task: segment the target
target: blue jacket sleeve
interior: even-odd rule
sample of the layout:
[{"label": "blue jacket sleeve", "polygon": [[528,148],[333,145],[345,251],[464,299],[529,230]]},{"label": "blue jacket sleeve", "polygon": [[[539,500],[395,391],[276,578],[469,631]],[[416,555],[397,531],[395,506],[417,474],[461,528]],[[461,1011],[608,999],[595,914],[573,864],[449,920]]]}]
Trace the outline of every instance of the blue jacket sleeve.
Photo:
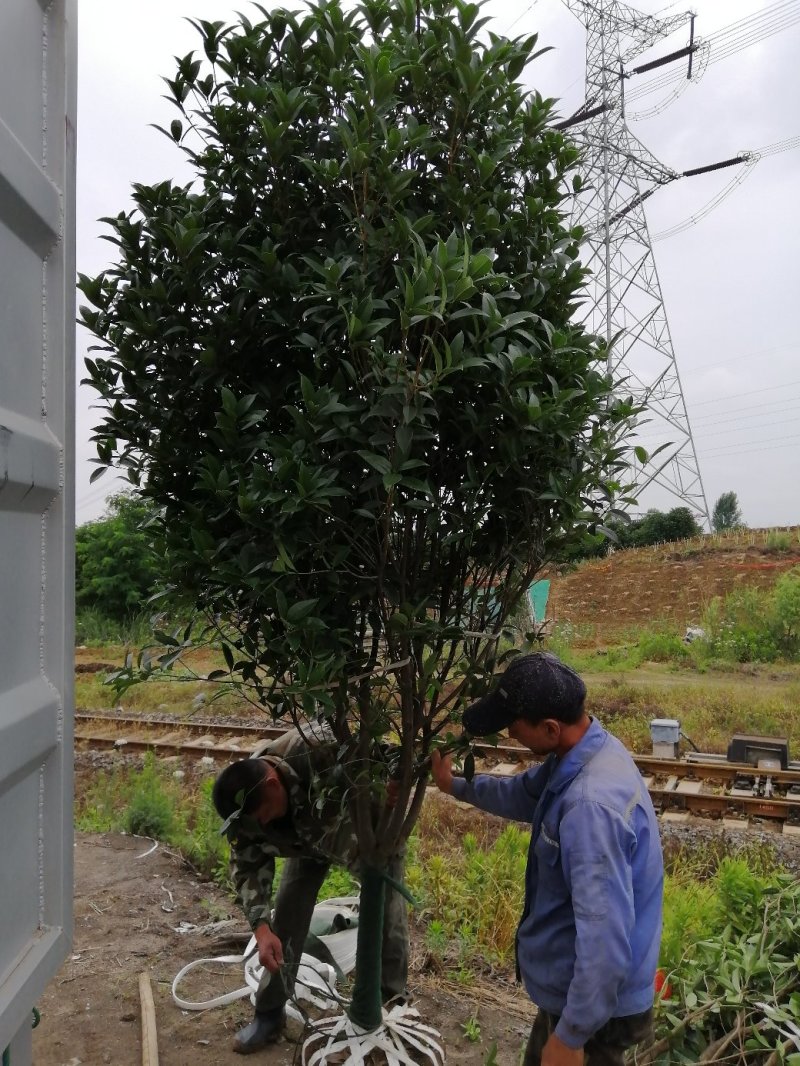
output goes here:
[{"label": "blue jacket sleeve", "polygon": [[629,970],[632,955],[631,938],[635,919],[631,859],[635,841],[633,832],[618,813],[595,801],[581,801],[562,818],[560,825],[561,860],[565,878],[571,892],[576,925],[575,966],[564,1009],[555,1030],[558,1037],[571,1048],[580,1048],[614,1015],[621,986]]},{"label": "blue jacket sleeve", "polygon": [[479,775],[470,782],[458,777],[453,779],[452,795],[459,800],[470,803],[483,811],[517,821],[531,823],[536,806],[549,777],[550,765],[546,763],[541,766],[507,778]]}]

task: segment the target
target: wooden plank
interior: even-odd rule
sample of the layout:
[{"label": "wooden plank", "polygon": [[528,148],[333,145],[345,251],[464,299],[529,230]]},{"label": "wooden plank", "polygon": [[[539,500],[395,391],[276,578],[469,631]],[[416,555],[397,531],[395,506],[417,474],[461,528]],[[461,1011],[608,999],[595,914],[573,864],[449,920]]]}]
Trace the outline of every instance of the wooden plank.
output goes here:
[{"label": "wooden plank", "polygon": [[141,1008],[142,1040],[142,1066],[159,1066],[159,1060],[155,1011],[149,973],[143,971],[139,976],[139,985]]}]

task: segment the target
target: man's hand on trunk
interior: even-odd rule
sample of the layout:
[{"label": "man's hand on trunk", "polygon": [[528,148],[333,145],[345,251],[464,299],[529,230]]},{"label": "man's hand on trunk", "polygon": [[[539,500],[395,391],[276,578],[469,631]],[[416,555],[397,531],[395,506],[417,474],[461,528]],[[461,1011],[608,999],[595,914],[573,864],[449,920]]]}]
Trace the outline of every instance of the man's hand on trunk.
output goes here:
[{"label": "man's hand on trunk", "polygon": [[452,794],[452,789],[453,778],[452,769],[452,759],[450,755],[442,756],[438,750],[431,751],[431,773],[434,781],[440,791],[446,794]]}]

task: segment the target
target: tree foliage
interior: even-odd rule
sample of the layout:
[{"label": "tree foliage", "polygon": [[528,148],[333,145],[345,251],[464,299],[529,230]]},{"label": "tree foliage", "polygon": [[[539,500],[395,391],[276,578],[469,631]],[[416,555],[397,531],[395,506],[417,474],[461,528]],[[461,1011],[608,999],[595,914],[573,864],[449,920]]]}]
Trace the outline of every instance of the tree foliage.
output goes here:
[{"label": "tree foliage", "polygon": [[781,576],[776,583],[774,598],[775,619],[779,630],[780,645],[783,652],[789,656],[797,657],[800,647],[800,568],[795,568]]},{"label": "tree foliage", "polygon": [[[226,653],[225,679],[245,683],[274,715],[322,714],[338,737],[348,766],[347,795],[364,858],[381,861],[410,831],[422,800],[426,756],[461,699],[480,689],[495,667],[503,623],[547,556],[597,520],[619,491],[624,465],[620,438],[634,407],[614,394],[600,343],[572,321],[586,274],[578,259],[581,231],[568,227],[568,178],[578,188],[576,148],[550,124],[554,103],[522,88],[518,77],[537,53],[535,35],[511,41],[488,33],[478,6],[458,0],[365,0],[347,9],[334,0],[298,13],[264,11],[259,23],[196,23],[202,52],[184,56],[168,85],[179,114],[168,131],[195,171],[193,184],[134,186],[135,209],[108,220],[119,261],[96,278],[82,277],[83,320],[101,341],[97,357],[87,360],[88,380],[106,404],[96,438],[100,465],[121,464],[144,497],[158,508],[170,582],[190,594]],[[399,740],[400,803],[377,820],[370,814],[372,743],[389,732]],[[190,637],[176,633],[170,663]]]},{"label": "tree foliage", "polygon": [[665,513],[652,508],[641,518],[631,523],[628,532],[628,542],[630,546],[642,546],[688,539],[700,535],[702,530],[691,510],[685,506],[679,506]]},{"label": "tree foliage", "polygon": [[75,596],[77,608],[94,608],[111,620],[123,622],[144,608],[147,600],[154,592],[159,574],[159,560],[151,545],[151,537],[143,527],[153,514],[153,507],[133,494],[123,493],[109,498],[106,515],[102,518],[79,526],[75,534],[76,554]]},{"label": "tree foliage", "polygon": [[733,490],[720,494],[713,508],[711,521],[713,531],[720,532],[741,528],[744,524],[737,495]]},{"label": "tree foliage", "polygon": [[702,529],[689,508],[677,507],[666,513],[652,508],[639,518],[629,519],[613,517],[607,521],[605,530],[594,532],[586,530],[581,538],[560,552],[558,558],[562,562],[576,562],[582,559],[604,557],[612,551],[671,542],[694,537],[702,534]]}]

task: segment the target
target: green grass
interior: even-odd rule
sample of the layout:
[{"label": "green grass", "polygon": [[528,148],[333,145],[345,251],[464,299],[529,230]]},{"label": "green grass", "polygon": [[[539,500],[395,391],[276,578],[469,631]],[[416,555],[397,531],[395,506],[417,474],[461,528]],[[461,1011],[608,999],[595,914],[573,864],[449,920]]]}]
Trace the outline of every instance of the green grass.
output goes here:
[{"label": "green grass", "polygon": [[[119,697],[113,687],[104,683],[105,673],[77,674],[75,681],[75,703],[78,710],[98,711],[118,706],[127,711],[137,712],[160,711],[164,713],[180,715],[207,712],[215,714],[234,714],[257,713],[247,700],[233,692],[228,692],[211,702],[211,698],[219,691],[215,685],[192,679],[187,675],[177,675],[174,680],[150,681],[129,689]],[[270,720],[265,713],[265,723]]]},{"label": "green grass", "polygon": [[75,642],[77,646],[97,647],[110,645],[144,645],[152,638],[151,616],[150,612],[139,612],[122,621],[111,619],[95,608],[82,608],[76,611],[75,624]]},{"label": "green grass", "polygon": [[170,674],[133,686],[120,695],[106,681],[107,676],[122,667],[129,649],[121,644],[102,642],[88,649],[78,656],[78,664],[89,661],[108,664],[108,670],[75,673],[75,703],[78,710],[98,711],[118,706],[127,711],[157,711],[179,715],[201,712],[206,708],[216,714],[233,714],[256,713],[256,709],[241,695],[216,683],[209,683],[202,679],[214,669],[224,668],[225,664],[221,654],[209,651],[191,653],[187,658],[187,666],[176,664]]},{"label": "green grass", "polygon": [[677,718],[686,734],[704,751],[725,752],[732,735],[737,732],[785,736],[796,750],[800,742],[800,721],[795,710],[800,703],[800,679],[787,684],[765,686],[761,690],[757,684],[742,686],[715,683],[666,686],[633,684],[622,681],[593,681],[589,688],[588,705],[590,712],[598,716],[604,725],[632,751],[644,752],[650,749],[649,723],[652,718]]},{"label": "green grass", "polygon": [[603,672],[614,673],[623,670],[634,670],[648,662],[671,664],[677,669],[703,669],[708,657],[704,649],[696,643],[688,645],[683,642],[683,633],[670,625],[632,628],[618,632],[613,643],[604,643],[601,635],[591,626],[576,627],[568,623],[555,626],[542,645],[579,672]]}]

